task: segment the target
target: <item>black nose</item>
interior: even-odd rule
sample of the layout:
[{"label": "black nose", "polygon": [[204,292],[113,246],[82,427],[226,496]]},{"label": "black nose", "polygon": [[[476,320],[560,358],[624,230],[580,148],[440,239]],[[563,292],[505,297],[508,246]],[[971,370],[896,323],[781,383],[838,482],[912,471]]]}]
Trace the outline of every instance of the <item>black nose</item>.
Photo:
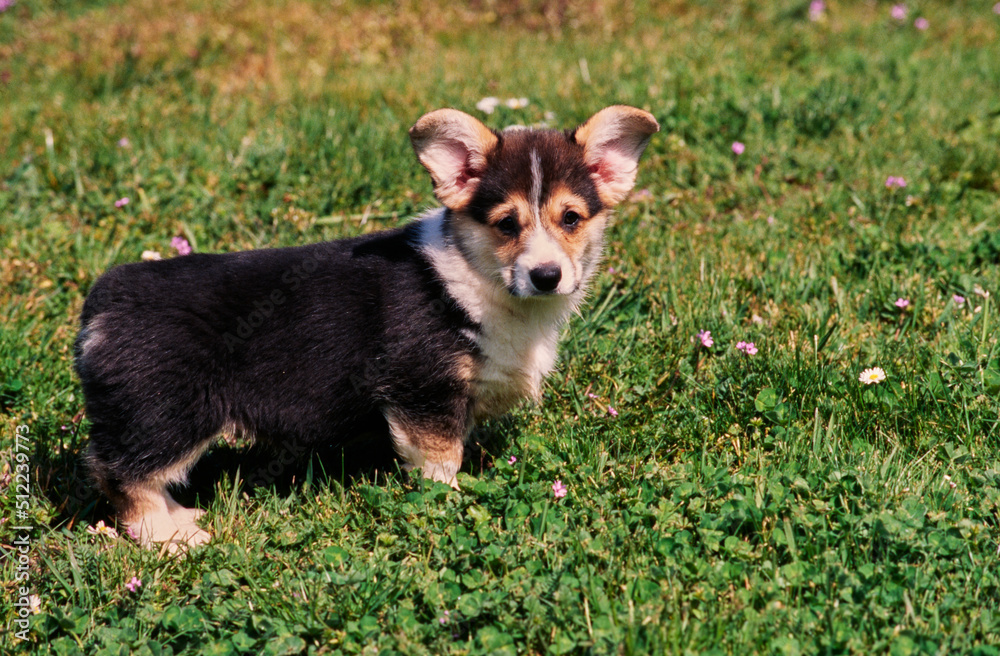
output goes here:
[{"label": "black nose", "polygon": [[540,292],[551,292],[555,290],[561,279],[561,269],[559,265],[555,263],[545,263],[534,268],[529,273],[530,279],[534,287]]}]

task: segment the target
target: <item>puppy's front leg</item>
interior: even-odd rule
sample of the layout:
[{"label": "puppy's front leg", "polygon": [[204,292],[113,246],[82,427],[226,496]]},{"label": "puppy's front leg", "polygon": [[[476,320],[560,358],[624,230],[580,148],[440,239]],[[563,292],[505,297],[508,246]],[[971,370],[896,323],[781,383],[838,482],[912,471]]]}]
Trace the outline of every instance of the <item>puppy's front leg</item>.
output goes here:
[{"label": "puppy's front leg", "polygon": [[445,483],[458,490],[457,473],[461,466],[466,430],[452,418],[428,417],[417,417],[395,410],[385,412],[396,452],[405,462],[403,467],[407,472],[419,468],[425,478]]}]

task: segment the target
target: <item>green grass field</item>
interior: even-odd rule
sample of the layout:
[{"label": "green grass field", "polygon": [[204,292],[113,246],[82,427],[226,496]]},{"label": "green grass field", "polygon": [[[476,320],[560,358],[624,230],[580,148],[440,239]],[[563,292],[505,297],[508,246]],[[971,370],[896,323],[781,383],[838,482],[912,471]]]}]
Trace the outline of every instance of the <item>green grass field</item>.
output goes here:
[{"label": "green grass field", "polygon": [[[908,2],[902,19],[888,2],[829,2],[817,13],[808,2],[625,2],[546,0],[280,2],[4,0],[0,20],[0,578],[0,652],[52,654],[892,654],[1000,654],[1000,9],[991,2]],[[425,111],[451,105],[498,127],[516,123],[572,127],[605,105],[621,102],[651,111],[663,127],[646,151],[634,197],[620,208],[591,300],[565,331],[559,369],[548,381],[543,402],[476,430],[458,492],[362,462],[357,448],[321,454],[294,468],[239,444],[214,447],[184,499],[205,509],[214,542],[180,559],[93,530],[112,519],[80,462],[89,430],[70,354],[84,297],[101,272],[154,250],[169,258],[178,234],[203,253],[299,244],[397,226],[434,203],[430,182],[411,152],[405,130]],[[483,114],[475,105],[483,97],[528,98],[528,106]],[[858,377],[871,366],[885,370],[884,381],[865,386]]]}]

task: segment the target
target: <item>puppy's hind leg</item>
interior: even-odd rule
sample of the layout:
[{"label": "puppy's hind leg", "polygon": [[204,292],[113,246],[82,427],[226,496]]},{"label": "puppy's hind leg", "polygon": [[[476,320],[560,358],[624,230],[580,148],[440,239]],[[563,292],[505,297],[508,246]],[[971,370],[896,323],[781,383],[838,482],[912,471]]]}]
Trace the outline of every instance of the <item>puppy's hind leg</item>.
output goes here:
[{"label": "puppy's hind leg", "polygon": [[91,467],[102,488],[117,508],[119,519],[127,525],[141,544],[149,547],[154,543],[168,543],[170,551],[175,551],[181,545],[194,546],[208,542],[212,535],[199,527],[196,521],[205,511],[185,508],[175,501],[167,489],[168,485],[185,482],[187,473],[209,445],[212,440],[206,440],[170,465],[140,477],[132,475],[125,479],[117,476],[91,452]]},{"label": "puppy's hind leg", "polygon": [[181,545],[195,546],[208,542],[212,535],[198,526],[195,521],[203,511],[185,508],[176,502],[166,489],[166,484],[154,479],[127,487],[127,491],[133,510],[123,519],[137,536],[140,543],[148,546],[154,543],[168,543],[171,552]]}]

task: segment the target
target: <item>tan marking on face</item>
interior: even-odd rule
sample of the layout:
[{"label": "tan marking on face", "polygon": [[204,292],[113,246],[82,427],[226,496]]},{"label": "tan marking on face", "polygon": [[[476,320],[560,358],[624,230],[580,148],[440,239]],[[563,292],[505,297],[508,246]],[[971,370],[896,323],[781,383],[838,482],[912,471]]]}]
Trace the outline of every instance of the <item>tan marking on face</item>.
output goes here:
[{"label": "tan marking on face", "polygon": [[[594,231],[603,232],[603,221],[596,222],[591,221],[585,200],[563,185],[559,185],[549,196],[542,211],[542,219],[546,228],[559,242],[568,256],[575,262],[579,260],[587,245],[592,240]],[[564,224],[564,217],[568,211],[575,212],[580,218],[574,228],[567,228]]]},{"label": "tan marking on face", "polygon": [[[494,207],[488,214],[488,221],[494,242],[497,260],[502,267],[510,267],[523,252],[527,241],[537,227],[533,217],[534,213],[531,204],[526,196],[520,193],[512,193],[506,201]],[[497,226],[506,216],[514,216],[518,225],[518,233],[516,237],[505,235]]]}]

